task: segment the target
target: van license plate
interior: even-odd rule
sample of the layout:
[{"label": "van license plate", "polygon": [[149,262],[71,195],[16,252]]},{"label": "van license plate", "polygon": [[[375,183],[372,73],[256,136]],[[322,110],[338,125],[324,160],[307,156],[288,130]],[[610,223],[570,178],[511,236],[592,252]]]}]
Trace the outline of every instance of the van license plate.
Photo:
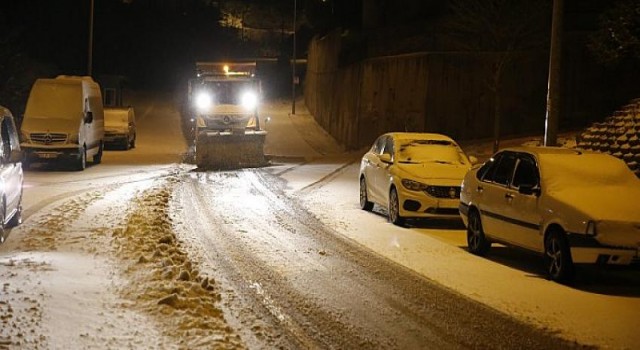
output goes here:
[{"label": "van license plate", "polygon": [[40,153],[37,155],[41,158],[46,159],[50,159],[57,158],[58,156],[58,154],[56,153]]}]

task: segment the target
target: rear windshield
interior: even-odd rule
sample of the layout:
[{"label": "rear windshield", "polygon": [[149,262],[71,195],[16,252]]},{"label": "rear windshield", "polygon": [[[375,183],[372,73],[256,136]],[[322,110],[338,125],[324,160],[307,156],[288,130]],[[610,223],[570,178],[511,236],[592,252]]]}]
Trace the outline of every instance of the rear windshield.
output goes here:
[{"label": "rear windshield", "polygon": [[414,163],[420,163],[433,162],[455,164],[467,164],[468,162],[461,149],[456,144],[446,140],[400,140],[397,155],[399,162]]},{"label": "rear windshield", "polygon": [[40,83],[36,82],[30,93],[25,113],[25,115],[36,117],[58,118],[65,119],[76,119],[83,114],[82,88],[80,84],[68,84]]},{"label": "rear windshield", "polygon": [[111,110],[105,109],[104,112],[105,122],[105,126],[113,126],[128,125],[128,110]]}]

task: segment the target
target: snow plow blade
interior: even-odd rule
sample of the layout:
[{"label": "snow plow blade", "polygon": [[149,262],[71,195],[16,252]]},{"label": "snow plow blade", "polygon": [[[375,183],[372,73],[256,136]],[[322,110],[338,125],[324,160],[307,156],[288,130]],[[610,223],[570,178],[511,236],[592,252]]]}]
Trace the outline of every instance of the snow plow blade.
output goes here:
[{"label": "snow plow blade", "polygon": [[217,170],[227,170],[245,168],[259,167],[268,165],[263,151],[266,135],[266,131],[246,131],[242,133],[207,131],[202,131],[197,135],[196,148],[196,164],[200,169]]}]

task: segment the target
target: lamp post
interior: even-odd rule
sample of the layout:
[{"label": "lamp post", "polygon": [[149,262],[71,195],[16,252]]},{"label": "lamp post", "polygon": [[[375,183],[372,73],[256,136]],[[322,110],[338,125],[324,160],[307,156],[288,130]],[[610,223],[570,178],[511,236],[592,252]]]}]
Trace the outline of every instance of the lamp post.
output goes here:
[{"label": "lamp post", "polygon": [[554,0],[553,5],[550,56],[548,84],[547,105],[545,124],[544,146],[557,146],[558,121],[560,113],[560,82],[561,68],[562,30],[564,0]]},{"label": "lamp post", "polygon": [[90,12],[89,25],[88,58],[87,75],[90,76],[92,75],[92,55],[93,41],[94,9],[94,0],[90,0]]},{"label": "lamp post", "polygon": [[293,23],[293,35],[292,70],[292,110],[291,114],[295,116],[296,94],[296,33],[297,11],[297,0],[294,0]]}]

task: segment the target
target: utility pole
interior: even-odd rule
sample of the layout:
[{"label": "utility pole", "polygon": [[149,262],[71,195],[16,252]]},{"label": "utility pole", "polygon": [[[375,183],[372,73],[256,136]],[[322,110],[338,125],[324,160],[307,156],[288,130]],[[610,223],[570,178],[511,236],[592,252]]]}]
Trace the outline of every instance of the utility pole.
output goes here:
[{"label": "utility pole", "polygon": [[554,0],[553,6],[550,53],[548,87],[547,102],[547,107],[545,125],[544,146],[557,146],[558,121],[560,113],[561,69],[561,58],[563,23],[563,6],[564,0]]},{"label": "utility pole", "polygon": [[93,37],[94,15],[94,0],[90,0],[90,11],[89,26],[88,59],[87,75],[92,77],[92,57],[93,41]]},{"label": "utility pole", "polygon": [[294,0],[293,24],[293,43],[292,66],[292,115],[295,115],[296,95],[296,33],[297,11],[297,0]]}]

